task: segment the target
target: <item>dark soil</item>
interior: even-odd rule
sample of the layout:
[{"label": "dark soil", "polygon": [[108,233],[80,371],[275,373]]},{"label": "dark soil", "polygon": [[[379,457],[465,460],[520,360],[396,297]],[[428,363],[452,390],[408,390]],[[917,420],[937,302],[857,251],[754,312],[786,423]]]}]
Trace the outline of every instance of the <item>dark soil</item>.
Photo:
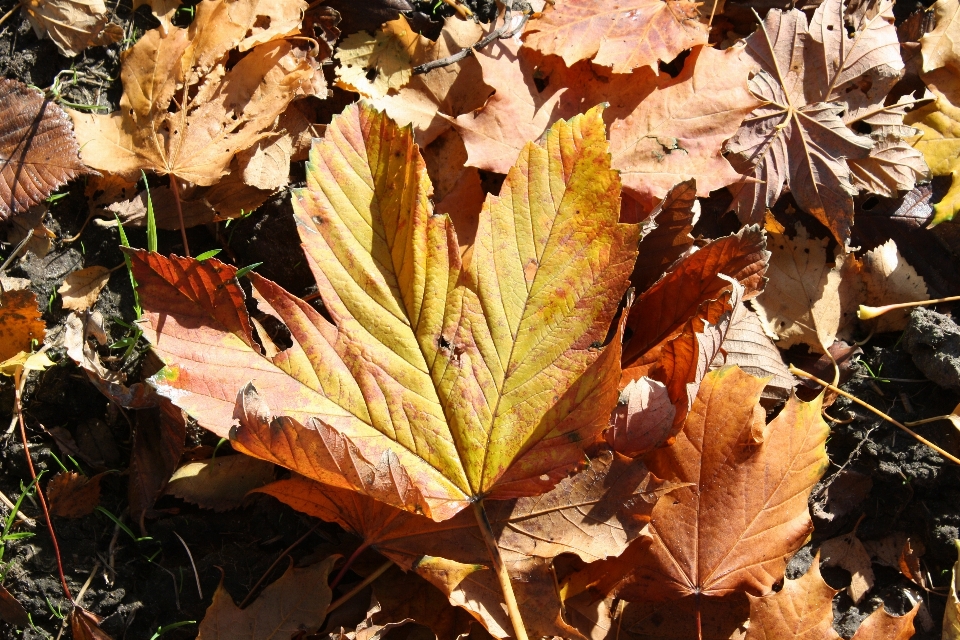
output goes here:
[{"label": "dark soil", "polygon": [[[272,564],[317,522],[263,496],[249,498],[242,508],[222,513],[201,509],[173,497],[161,497],[143,532],[128,517],[123,528],[101,511],[77,520],[55,519],[67,580],[75,596],[94,571],[82,601],[83,606],[104,618],[103,629],[117,639],[148,640],[161,627],[182,621],[200,621],[220,580],[239,603]],[[912,607],[903,593],[908,589],[927,603],[929,628],[918,618],[917,639],[939,638],[947,585],[956,554],[953,540],[960,537],[960,470],[882,419],[841,397],[826,412],[838,419],[827,447],[832,466],[811,500],[817,528],[813,538],[792,563],[790,578],[803,571],[820,541],[854,530],[864,542],[902,531],[926,547],[921,562],[929,591],[909,581],[897,569],[877,569],[876,586],[858,606],[842,592],[836,599],[836,630],[848,638],[858,622],[881,603],[898,615]],[[124,519],[134,412],[120,410],[101,395],[61,351],[50,354],[59,363],[27,387],[24,406],[32,459],[38,471],[58,472],[61,462],[91,475],[104,469],[66,458],[47,432],[61,427],[79,441],[94,432],[105,467],[119,471],[103,478],[101,506],[115,517]],[[61,98],[71,103],[115,108],[120,98],[119,55],[125,43],[88,50],[73,60],[60,56],[50,40],[38,40],[25,20],[17,14],[0,29],[0,74],[45,89],[59,77]],[[39,299],[48,302],[44,319],[54,337],[66,316],[56,290],[68,273],[88,265],[117,266],[123,261],[115,225],[90,223],[76,243],[62,241],[79,232],[89,212],[82,179],[61,190],[65,196],[51,204],[45,221],[58,237],[46,257],[27,254],[6,275],[28,278]],[[230,226],[191,228],[188,238],[194,254],[218,247],[239,266],[263,262],[258,271],[298,295],[310,294],[311,279],[296,243],[288,194],[282,193],[246,218]],[[845,389],[903,421],[949,413],[960,401],[960,395],[928,381],[902,346],[899,334],[873,337]],[[23,638],[72,637],[61,620],[70,608],[61,591],[50,538],[41,521],[39,505],[27,500],[22,511],[39,522],[33,537],[7,544],[0,566],[9,571],[3,583],[27,609],[35,626],[22,631]],[[0,425],[0,492],[15,501],[30,478],[18,432]],[[134,320],[134,300],[126,270],[116,271],[94,307],[106,318]],[[288,554],[296,561],[315,554],[351,548],[356,542],[334,525],[321,524]],[[145,7],[133,13],[129,0],[116,7],[116,17],[131,38],[157,25]],[[960,435],[947,421],[920,426],[916,431],[952,451],[960,451]],[[722,216],[722,194],[715,208],[706,202],[700,230],[719,232],[732,225],[730,216]],[[452,11],[433,2],[416,2],[418,25]],[[183,252],[179,232],[159,232],[160,252]],[[10,415],[14,401],[10,379],[0,379],[0,413]],[[218,444],[210,434],[195,428],[188,430],[188,447]],[[831,482],[857,477],[860,494],[827,490]],[[165,640],[195,638],[197,626],[189,625],[163,634]],[[834,568],[824,573],[834,587],[844,586],[850,575]],[[143,229],[127,229],[132,246],[146,246]],[[484,19],[491,15],[493,0],[470,3]],[[357,620],[340,616],[330,624],[356,624],[364,611],[345,607]],[[20,637],[21,631],[0,621],[0,639]],[[112,339],[122,338],[128,331],[118,322],[107,322]],[[288,562],[284,560],[269,574],[267,582],[279,577]],[[927,235],[905,238],[920,247],[931,241]],[[352,2],[329,2],[349,15]],[[13,1],[1,0],[0,14],[12,8]],[[339,104],[351,98],[339,91],[333,100]],[[931,233],[910,228],[905,235]],[[367,604],[369,597],[361,593],[355,600]],[[127,367],[134,373],[140,365],[137,360]],[[0,253],[7,255],[12,246],[3,244]],[[944,281],[954,283],[957,270]]]}]

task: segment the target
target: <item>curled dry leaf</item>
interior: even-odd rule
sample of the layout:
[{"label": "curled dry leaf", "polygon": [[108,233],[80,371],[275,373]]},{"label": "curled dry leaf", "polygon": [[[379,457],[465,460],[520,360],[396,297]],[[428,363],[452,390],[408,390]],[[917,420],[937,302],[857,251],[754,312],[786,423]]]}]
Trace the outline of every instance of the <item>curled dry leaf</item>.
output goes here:
[{"label": "curled dry leaf", "polygon": [[[696,196],[697,189],[695,180],[691,179],[675,185],[647,217],[642,221],[643,231],[638,258],[631,276],[631,285],[638,291],[643,292],[652,286],[673,264],[693,247],[694,239],[691,234],[700,214],[700,206]],[[624,214],[621,210],[622,219]]]},{"label": "curled dry leaf", "polygon": [[251,491],[270,483],[274,477],[274,465],[243,455],[219,456],[211,460],[187,463],[176,470],[169,479],[165,492],[200,506],[218,511],[226,511],[240,506],[245,496]]},{"label": "curled dry leaf", "polygon": [[[820,574],[819,554],[806,573],[797,580],[786,580],[781,591],[761,597],[750,596],[750,623],[745,640],[773,640],[783,638],[795,638],[799,640],[840,640],[841,636],[833,629],[833,597],[837,592],[825,583]],[[907,640],[914,635],[913,620],[920,608],[918,603],[902,617],[891,616],[882,605],[862,622],[851,640]]]},{"label": "curled dry leaf", "polygon": [[[260,309],[282,320],[290,330],[293,346],[272,356],[259,353],[233,268],[212,259],[202,262],[139,252],[130,252],[147,319],[145,334],[168,366],[152,379],[156,389],[220,436],[230,434],[235,405],[244,424],[231,432],[235,447],[323,482],[375,494],[380,500],[442,520],[452,517],[480,494],[492,499],[543,493],[583,460],[583,450],[606,424],[618,393],[620,338],[601,348],[628,282],[639,236],[637,225],[619,224],[619,178],[610,168],[600,110],[554,125],[543,145],[529,144],[497,197],[486,200],[469,265],[461,265],[455,232],[445,216],[430,216],[428,177],[409,130],[397,127],[372,107],[353,104],[332,122],[311,153],[307,185],[294,199],[298,229],[331,323],[309,305],[255,274],[250,275]],[[362,224],[378,232],[359,238],[354,230]],[[285,416],[274,422],[265,405]]]},{"label": "curled dry leaf", "polygon": [[[277,119],[295,97],[312,93],[317,61],[299,49],[297,41],[285,37],[298,34],[305,3],[301,0],[284,0],[280,2],[205,0],[197,5],[194,19],[187,29],[174,27],[151,30],[123,54],[121,74],[124,90],[119,111],[105,116],[71,111],[86,164],[98,170],[119,175],[128,180],[136,180],[142,170],[176,177],[196,185],[209,186],[218,182],[227,172],[236,154],[275,134]],[[245,53],[234,65],[230,60],[231,52]]]},{"label": "curled dry leaf", "polygon": [[63,299],[63,308],[79,312],[84,311],[95,304],[101,292],[109,280],[112,270],[102,266],[96,265],[70,273],[57,291]]},{"label": "curled dry leaf", "polygon": [[768,283],[765,290],[753,303],[768,335],[777,340],[777,347],[784,349],[796,344],[804,344],[824,354],[839,336],[845,336],[854,321],[859,295],[858,265],[853,255],[839,251],[831,268],[826,261],[826,247],[829,241],[810,238],[805,228],[798,222],[795,237],[791,239],[786,234],[775,231],[770,232],[771,253]]},{"label": "curled dry leaf", "polygon": [[650,524],[619,558],[595,563],[582,570],[579,581],[594,585],[602,593],[612,593],[630,601],[670,601],[697,594],[703,597],[721,596],[739,591],[765,595],[783,575],[788,558],[803,544],[812,527],[807,505],[808,495],[826,467],[825,440],[829,431],[820,414],[820,399],[805,404],[792,397],[778,416],[765,426],[765,413],[758,403],[765,381],[746,374],[735,367],[727,367],[707,374],[682,430],[673,445],[655,450],[644,458],[654,475],[685,485],[671,492],[670,499],[658,501],[652,512]]},{"label": "curled dry leaf", "polygon": [[707,44],[709,27],[699,18],[698,3],[687,0],[630,0],[626,2],[614,0],[569,0],[561,3],[551,4],[540,17],[529,21],[523,36],[526,45],[546,54],[559,55],[569,67],[581,60],[592,59],[596,65],[613,67],[614,73],[624,73],[638,67],[650,67],[656,71],[659,61],[669,62],[682,52],[696,45]]},{"label": "curled dry leaf", "polygon": [[22,352],[31,352],[33,343],[42,344],[46,334],[46,328],[37,305],[36,295],[29,289],[0,292],[0,362],[5,361]]},{"label": "curled dry leaf", "polygon": [[[731,163],[748,178],[731,189],[735,194],[734,206],[743,221],[759,222],[787,185],[799,206],[822,222],[842,245],[849,238],[854,213],[852,196],[857,192],[850,166],[860,162],[861,185],[873,189],[872,178],[884,185],[883,193],[912,188],[915,181],[925,175],[915,156],[903,147],[902,111],[886,107],[883,101],[904,70],[890,1],[883,2],[873,11],[859,11],[849,15],[842,0],[829,0],[819,5],[808,28],[806,15],[796,9],[785,12],[770,10],[758,31],[748,38],[746,52],[758,65],[758,74],[749,82],[752,93],[768,103],[754,111],[727,146]],[[854,127],[864,125],[878,133],[878,140],[855,133]],[[847,24],[857,32],[855,36],[848,35]]]},{"label": "curled dry leaf", "polygon": [[300,631],[315,632],[323,621],[332,596],[328,583],[329,574],[339,556],[332,556],[323,561],[305,568],[293,568],[292,564],[278,580],[266,587],[256,600],[243,610],[238,608],[221,582],[217,589],[201,623],[197,640],[265,640],[269,638],[288,638]]},{"label": "curled dry leaf", "polygon": [[100,498],[100,484],[103,474],[99,474],[90,478],[74,472],[62,472],[53,477],[47,485],[46,492],[51,515],[67,518],[81,518],[93,512],[99,504]]},{"label": "curled dry leaf", "polygon": [[18,81],[0,78],[0,149],[0,219],[5,219],[41,202],[55,190],[73,178],[89,171],[80,160],[79,147],[68,116],[57,104],[44,98],[42,94]]},{"label": "curled dry leaf", "polygon": [[74,640],[113,640],[109,635],[100,628],[101,618],[79,606],[75,606],[70,614],[70,620],[71,630]]},{"label": "curled dry leaf", "polygon": [[34,31],[38,38],[48,36],[55,44],[62,55],[69,57],[75,56],[88,47],[111,44],[122,39],[124,34],[123,29],[120,25],[109,22],[109,16],[103,0],[21,0],[21,4]]}]

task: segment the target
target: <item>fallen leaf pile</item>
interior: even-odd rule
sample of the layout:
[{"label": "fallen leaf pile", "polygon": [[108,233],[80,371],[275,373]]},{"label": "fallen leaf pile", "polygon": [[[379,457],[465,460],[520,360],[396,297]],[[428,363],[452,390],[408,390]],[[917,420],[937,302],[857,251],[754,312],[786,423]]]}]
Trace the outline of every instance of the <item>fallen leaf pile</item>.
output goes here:
[{"label": "fallen leaf pile", "polygon": [[[358,8],[338,0],[203,0],[188,8],[167,0],[134,0],[155,27],[123,43],[114,112],[59,108],[57,92],[39,93],[14,80],[0,80],[0,218],[16,217],[6,240],[29,268],[49,253],[77,258],[49,283],[0,277],[0,372],[15,379],[17,419],[54,443],[62,470],[39,481],[49,525],[109,514],[117,533],[104,565],[111,581],[120,531],[142,546],[158,520],[246,509],[253,503],[294,510],[313,527],[258,578],[245,574],[243,601],[229,567],[211,597],[214,537],[190,544],[174,531],[191,563],[176,580],[178,599],[194,579],[206,615],[156,632],[195,624],[198,639],[472,638],[838,640],[840,610],[861,612],[853,640],[904,639],[931,628],[930,601],[947,593],[943,638],[960,635],[956,580],[930,574],[922,538],[899,531],[837,530],[871,492],[870,478],[847,466],[880,437],[850,446],[846,423],[826,412],[840,391],[799,386],[794,373],[848,380],[869,340],[907,328],[909,308],[868,319],[858,308],[913,303],[952,294],[953,277],[916,238],[950,238],[959,201],[960,7],[952,0],[903,20],[891,0],[829,0],[792,7],[680,0],[567,0],[502,3],[488,17],[478,2],[378,0]],[[19,405],[29,375],[55,366],[101,392],[130,435],[120,445],[100,418],[45,426]],[[66,56],[119,39],[119,27],[98,0],[22,0],[25,17]],[[99,233],[117,234],[117,247],[91,249],[62,234],[53,192],[77,176]],[[104,639],[109,620],[84,608],[62,580],[74,637]],[[34,624],[19,601],[0,583],[0,618],[12,625]],[[199,226],[205,252],[190,258],[186,233],[168,256],[165,230]],[[177,561],[167,545],[148,561],[165,571]],[[116,517],[115,483],[123,476],[125,502]]]}]

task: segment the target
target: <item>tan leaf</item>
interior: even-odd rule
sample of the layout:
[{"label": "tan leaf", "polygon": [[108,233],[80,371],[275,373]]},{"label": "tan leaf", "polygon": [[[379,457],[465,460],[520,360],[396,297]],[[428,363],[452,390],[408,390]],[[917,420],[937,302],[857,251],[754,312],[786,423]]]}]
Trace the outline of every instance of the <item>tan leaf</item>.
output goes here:
[{"label": "tan leaf", "polygon": [[651,450],[670,436],[675,424],[677,412],[666,386],[661,382],[643,376],[628,383],[621,392],[620,400],[611,418],[611,427],[604,432],[604,439],[616,451],[626,455],[643,453]]},{"label": "tan leaf", "polygon": [[251,147],[239,153],[238,158],[242,172],[244,183],[261,190],[270,191],[275,191],[287,185],[289,181],[290,163],[293,152],[293,139],[288,133],[271,140],[261,140]]},{"label": "tan leaf", "polygon": [[659,61],[669,62],[684,50],[707,43],[708,30],[700,18],[697,3],[686,0],[631,0],[627,2],[612,0],[566,0],[548,7],[540,18],[528,21],[524,36],[525,44],[542,52],[561,56],[569,67],[580,60],[593,59],[594,63],[603,66],[612,66],[615,73],[624,73],[638,67],[646,66],[656,69]]},{"label": "tan leaf", "polygon": [[918,602],[912,609],[902,616],[894,616],[888,613],[882,605],[872,613],[862,622],[851,640],[908,640],[914,636],[915,630],[913,621],[921,609],[922,602]]},{"label": "tan leaf", "polygon": [[[958,586],[958,580],[960,580],[960,559],[954,566],[951,575],[949,593],[942,623],[943,629],[943,640],[956,640],[960,639],[960,599],[958,599],[958,593],[960,593],[960,586]],[[955,540],[955,544],[959,555],[960,553],[960,540]]]},{"label": "tan leaf", "polygon": [[79,312],[85,311],[96,303],[100,293],[107,284],[113,270],[97,265],[95,265],[70,273],[57,291],[63,297],[63,308]]},{"label": "tan leaf", "polygon": [[0,292],[0,361],[5,361],[21,352],[31,352],[33,343],[39,344],[43,343],[46,328],[37,305],[36,295],[32,291],[24,289],[15,291],[6,291]]},{"label": "tan leaf", "polygon": [[851,582],[846,591],[855,603],[859,603],[865,594],[874,586],[874,576],[870,556],[854,532],[825,541],[821,546],[819,553],[823,560],[823,566],[831,567],[838,566],[848,571],[851,575]]},{"label": "tan leaf", "polygon": [[277,581],[269,585],[253,603],[243,610],[237,607],[221,582],[200,626],[198,640],[262,640],[288,638],[302,629],[310,633],[315,632],[324,619],[332,596],[328,583],[328,576],[338,556],[332,556],[323,561],[302,569],[290,567]]},{"label": "tan leaf", "polygon": [[100,501],[100,481],[103,473],[89,478],[74,472],[62,472],[53,477],[47,485],[45,492],[48,500],[51,515],[67,518],[80,518],[94,512]]},{"label": "tan leaf", "polygon": [[274,465],[243,455],[218,456],[211,460],[187,463],[176,470],[170,478],[165,492],[206,508],[223,511],[238,507],[249,492],[273,481]]},{"label": "tan leaf", "polygon": [[79,147],[67,115],[54,101],[45,99],[42,94],[18,81],[4,78],[0,80],[0,153],[0,219],[5,219],[41,202],[55,190],[76,176],[89,172],[80,160]]},{"label": "tan leaf", "polygon": [[832,599],[837,592],[824,582],[821,576],[819,553],[805,574],[797,580],[786,580],[782,589],[778,593],[762,597],[750,596],[750,623],[745,640],[777,640],[781,638],[795,638],[799,640],[839,640],[839,635],[832,629],[833,615]]},{"label": "tan leaf", "polygon": [[[210,186],[226,174],[235,154],[276,133],[275,127],[279,114],[312,83],[318,62],[298,49],[286,36],[297,33],[306,3],[301,0],[270,2],[263,0],[204,0],[197,5],[195,17],[188,30],[174,27],[149,31],[124,53],[121,73],[124,89],[119,111],[106,115],[71,112],[81,145],[84,162],[94,168],[135,180],[142,170],[173,176],[197,185]],[[228,69],[230,51],[248,52]]]},{"label": "tan leaf", "polygon": [[[901,256],[894,240],[890,239],[885,243],[866,253],[863,258],[862,275],[865,287],[863,304],[871,306],[882,306],[890,304],[927,300],[930,296],[923,279]],[[889,331],[899,331],[906,327],[909,317],[909,310],[894,310],[879,317],[871,323],[873,330],[878,333]]]},{"label": "tan leaf", "polygon": [[161,23],[167,27],[171,27],[174,14],[181,4],[181,0],[133,0],[133,6],[134,10],[143,5],[149,6],[153,14]]},{"label": "tan leaf", "polygon": [[768,272],[769,280],[764,291],[753,303],[768,335],[777,340],[777,347],[784,349],[796,344],[805,344],[823,354],[853,321],[859,292],[842,285],[844,278],[849,282],[855,279],[855,273],[848,275],[855,267],[853,254],[838,253],[832,267],[827,264],[826,255],[827,239],[822,241],[809,237],[805,228],[798,222],[795,237],[791,239],[785,234],[774,232],[770,234],[771,257]]},{"label": "tan leaf", "polygon": [[[739,46],[720,51],[709,47],[696,47],[684,64],[683,71],[675,78],[661,73],[655,90],[641,101],[636,110],[610,126],[612,165],[622,173],[624,189],[642,199],[664,198],[676,183],[692,178],[696,179],[697,195],[708,196],[712,191],[736,182],[740,175],[721,154],[725,141],[736,133],[744,117],[761,103],[747,91],[747,78],[754,64]],[[653,0],[658,5],[667,4],[662,0]]]},{"label": "tan leaf", "polygon": [[783,400],[789,397],[797,383],[784,362],[779,350],[764,331],[763,325],[756,312],[741,303],[735,308],[721,346],[721,355],[714,361],[713,366],[736,365],[755,377],[771,377],[764,390],[763,396]]},{"label": "tan leaf", "polygon": [[923,72],[929,72],[942,67],[952,68],[956,71],[960,71],[960,7],[949,0],[939,0],[933,4],[932,10],[935,16],[935,28],[923,36],[920,41],[923,58]]},{"label": "tan leaf", "polygon": [[119,25],[109,22],[109,17],[103,0],[22,0],[21,4],[36,35],[40,38],[47,36],[53,41],[62,55],[69,57],[75,56],[88,47],[111,44],[123,38],[123,28]]}]

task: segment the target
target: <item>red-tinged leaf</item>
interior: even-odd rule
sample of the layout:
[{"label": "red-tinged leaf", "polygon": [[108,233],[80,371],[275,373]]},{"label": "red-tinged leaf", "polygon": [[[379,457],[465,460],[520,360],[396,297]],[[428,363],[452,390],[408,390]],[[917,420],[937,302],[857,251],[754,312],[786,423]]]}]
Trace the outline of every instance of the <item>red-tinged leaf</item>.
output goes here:
[{"label": "red-tinged leaf", "polygon": [[46,327],[42,319],[37,303],[36,294],[27,289],[0,292],[0,362],[7,360],[22,352],[30,352],[33,341],[42,343],[46,335],[45,331]]},{"label": "red-tinged leaf", "polygon": [[100,501],[100,482],[104,473],[89,478],[74,472],[64,472],[58,474],[51,479],[46,488],[46,494],[51,515],[67,518],[80,518],[90,514],[95,510]]},{"label": "red-tinged leaf", "polygon": [[0,219],[6,219],[41,202],[55,190],[73,178],[89,172],[79,159],[79,148],[69,116],[54,102],[45,98],[40,92],[16,80],[0,79],[0,150]]},{"label": "red-tinged leaf", "polygon": [[729,280],[722,278],[721,274],[738,281],[744,286],[744,299],[752,299],[762,290],[769,253],[765,249],[766,244],[763,232],[757,227],[746,227],[737,234],[716,240],[681,261],[648,290],[639,295],[630,312],[626,327],[632,334],[624,345],[623,366],[627,368],[639,364],[652,349],[674,335],[692,318],[698,315],[698,310],[704,302],[715,299],[730,286]]},{"label": "red-tinged leaf", "polygon": [[99,625],[102,619],[94,614],[76,605],[70,615],[71,630],[73,635],[74,640],[114,640],[101,629]]},{"label": "red-tinged leaf", "polygon": [[805,404],[793,398],[769,425],[764,425],[765,411],[757,404],[765,381],[751,376],[732,366],[707,374],[681,432],[672,446],[654,450],[645,458],[653,473],[679,483],[693,483],[672,492],[670,498],[656,503],[648,529],[618,559],[596,563],[584,569],[582,579],[604,593],[611,592],[631,601],[668,601],[696,594],[712,597],[739,591],[765,595],[782,576],[789,556],[800,547],[812,528],[807,506],[808,495],[828,464],[823,444],[829,431],[820,414],[820,400]]},{"label": "red-tinged leaf", "polygon": [[691,179],[675,186],[657,206],[644,223],[645,232],[641,241],[638,258],[631,279],[631,285],[639,292],[646,291],[682,256],[692,248],[694,240],[691,233],[699,213],[699,207],[696,197],[696,182]]},{"label": "red-tinged leaf", "polygon": [[4,587],[0,584],[0,619],[12,625],[20,627],[26,627],[30,625],[30,619],[26,611],[20,602]]}]

